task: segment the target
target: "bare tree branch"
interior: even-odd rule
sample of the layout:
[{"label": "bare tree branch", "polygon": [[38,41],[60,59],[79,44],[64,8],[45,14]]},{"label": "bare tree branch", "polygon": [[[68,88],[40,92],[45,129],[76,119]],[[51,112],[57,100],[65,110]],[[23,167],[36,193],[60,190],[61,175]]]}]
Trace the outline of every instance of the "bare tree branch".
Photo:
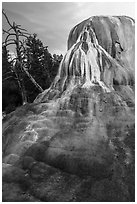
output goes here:
[{"label": "bare tree branch", "polygon": [[20,51],[23,47],[24,51],[25,51],[24,43],[20,40],[19,39],[20,47]]},{"label": "bare tree branch", "polygon": [[[13,41],[15,41],[15,39],[10,39],[6,40],[6,42]],[[2,44],[5,44],[5,42],[2,42]]]},{"label": "bare tree branch", "polygon": [[6,31],[8,32],[14,28],[10,28]]},{"label": "bare tree branch", "polygon": [[[19,29],[27,32],[27,30],[22,28],[19,28]],[[17,25],[19,27],[22,25]]]},{"label": "bare tree branch", "polygon": [[1,75],[5,76],[5,75],[13,73],[13,70],[10,70],[10,71],[3,74]]},{"label": "bare tree branch", "polygon": [[[25,57],[26,51],[26,49],[24,45],[26,42],[26,40],[30,35],[25,28],[20,28],[21,25],[17,25],[14,21],[12,26],[4,10],[2,12],[5,17],[7,22],[10,27],[8,30],[3,29],[3,32],[7,34],[6,39],[5,37],[5,42],[2,44],[6,46],[6,47],[13,44],[14,46],[15,44],[16,53],[16,57],[15,57],[9,62],[13,63],[12,72],[14,72],[15,75],[18,82],[18,84],[20,88],[22,96],[23,104],[27,102],[27,98],[25,86],[24,82],[24,78],[23,77],[25,73],[29,78],[32,83],[37,87],[40,92],[44,92],[43,91],[42,87],[38,84],[28,71],[25,66],[26,61],[25,63],[26,55]],[[4,81],[9,79],[10,78],[14,77],[13,76],[9,76],[4,79]],[[23,41],[22,39],[23,37]]]},{"label": "bare tree branch", "polygon": [[13,26],[10,22],[3,8],[2,13],[5,17],[7,21],[7,22],[12,29]]},{"label": "bare tree branch", "polygon": [[15,45],[15,43],[13,42],[9,42],[11,43],[5,43],[5,46],[8,46],[12,44]]},{"label": "bare tree branch", "polygon": [[33,84],[38,88],[40,92],[43,92],[44,90],[42,88],[35,80],[23,66],[23,69]]},{"label": "bare tree branch", "polygon": [[[25,34],[21,34],[17,35],[20,37],[20,36],[28,38],[29,37]],[[29,34],[28,33],[28,35],[29,35]]]},{"label": "bare tree branch", "polygon": [[[12,33],[10,35],[9,33],[5,39],[5,43],[7,41],[9,37],[14,36],[16,36],[16,34]],[[13,39],[15,40],[14,37]]]},{"label": "bare tree branch", "polygon": [[[4,28],[3,31],[4,32],[10,35],[17,35],[14,33],[10,33],[10,32],[5,30]],[[13,28],[12,27],[12,29],[13,29]]]},{"label": "bare tree branch", "polygon": [[8,44],[9,42],[15,44],[17,42],[13,39],[9,39],[7,40],[4,41],[6,42],[2,42],[3,47],[4,46],[8,46]]},{"label": "bare tree branch", "polygon": [[8,76],[10,77],[7,77],[3,79],[2,78],[2,82],[3,82],[11,78],[18,79],[13,76]]}]

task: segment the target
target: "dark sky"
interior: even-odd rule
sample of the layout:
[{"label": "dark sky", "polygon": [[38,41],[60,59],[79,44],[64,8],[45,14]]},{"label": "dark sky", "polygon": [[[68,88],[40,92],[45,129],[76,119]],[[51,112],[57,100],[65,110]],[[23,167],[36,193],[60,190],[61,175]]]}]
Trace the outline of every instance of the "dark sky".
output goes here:
[{"label": "dark sky", "polygon": [[[44,45],[48,45],[49,50],[52,54],[56,53],[57,54],[64,54],[67,49],[67,40],[69,32],[74,26],[83,20],[93,15],[127,15],[134,18],[135,12],[135,7],[134,3],[128,3],[120,2],[110,3],[96,2],[98,3],[90,2],[33,2],[3,2],[2,5],[3,8],[7,14],[11,22],[15,21],[18,24],[22,25],[22,29],[23,28],[27,29],[29,33],[33,34],[34,33],[38,33],[38,38],[42,41]],[[7,26],[5,21],[3,17],[3,29]]]}]

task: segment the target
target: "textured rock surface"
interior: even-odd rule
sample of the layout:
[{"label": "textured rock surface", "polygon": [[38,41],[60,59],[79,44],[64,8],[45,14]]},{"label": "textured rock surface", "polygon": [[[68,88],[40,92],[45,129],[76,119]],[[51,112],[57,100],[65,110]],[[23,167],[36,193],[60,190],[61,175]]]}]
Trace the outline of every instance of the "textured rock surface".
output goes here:
[{"label": "textured rock surface", "polygon": [[[92,17],[73,28],[70,33],[68,41],[68,50],[61,63],[58,74],[50,88],[38,96],[33,104],[24,105],[5,117],[3,122],[3,201],[45,201],[58,202],[65,201],[91,202],[96,201],[101,202],[130,201],[134,201],[134,95],[134,21],[128,17],[104,17]],[[13,193],[9,193],[9,183],[12,188]]]}]

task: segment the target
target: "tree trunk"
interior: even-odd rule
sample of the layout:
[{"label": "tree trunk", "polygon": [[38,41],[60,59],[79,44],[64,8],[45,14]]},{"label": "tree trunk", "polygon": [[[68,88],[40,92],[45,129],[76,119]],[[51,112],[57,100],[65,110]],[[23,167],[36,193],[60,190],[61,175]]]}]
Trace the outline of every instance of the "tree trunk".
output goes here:
[{"label": "tree trunk", "polygon": [[16,64],[15,66],[14,73],[15,73],[19,87],[21,92],[22,98],[22,103],[24,106],[27,102],[27,97],[25,88],[24,83],[22,78],[21,80],[21,78],[17,72],[16,69]]},{"label": "tree trunk", "polygon": [[42,88],[35,80],[25,68],[23,68],[24,71],[27,75],[33,84],[37,87],[40,92],[43,92],[44,90]]}]

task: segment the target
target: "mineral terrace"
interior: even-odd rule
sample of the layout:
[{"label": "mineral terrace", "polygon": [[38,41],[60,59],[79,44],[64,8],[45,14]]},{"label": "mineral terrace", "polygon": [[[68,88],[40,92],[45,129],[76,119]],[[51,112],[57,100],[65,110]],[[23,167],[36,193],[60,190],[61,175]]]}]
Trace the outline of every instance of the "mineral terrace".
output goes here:
[{"label": "mineral terrace", "polygon": [[70,202],[74,201],[81,202],[129,202],[134,201],[134,128],[135,123],[134,116],[134,75],[135,49],[134,28],[135,24],[134,20],[126,16],[94,16],[77,25],[70,31],[68,42],[68,49],[62,61],[57,75],[50,88],[38,96],[32,104],[27,104],[18,108],[3,119],[3,201],[25,201]]}]

